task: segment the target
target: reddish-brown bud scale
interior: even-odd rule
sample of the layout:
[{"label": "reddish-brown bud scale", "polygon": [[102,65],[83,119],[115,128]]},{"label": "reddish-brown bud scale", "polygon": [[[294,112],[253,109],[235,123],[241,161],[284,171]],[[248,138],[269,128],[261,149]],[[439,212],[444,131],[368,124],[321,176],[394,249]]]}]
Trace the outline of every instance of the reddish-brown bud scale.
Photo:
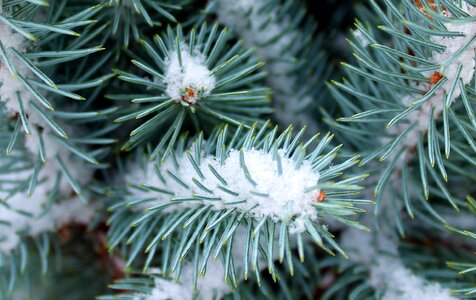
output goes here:
[{"label": "reddish-brown bud scale", "polygon": [[322,191],[320,191],[319,194],[316,195],[316,201],[319,202],[324,202],[326,198],[326,192]]}]

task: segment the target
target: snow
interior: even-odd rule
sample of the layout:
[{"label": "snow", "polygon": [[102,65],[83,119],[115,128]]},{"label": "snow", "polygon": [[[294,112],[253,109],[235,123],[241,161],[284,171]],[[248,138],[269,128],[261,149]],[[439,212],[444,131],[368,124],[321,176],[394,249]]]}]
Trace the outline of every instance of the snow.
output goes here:
[{"label": "snow", "polygon": [[[144,294],[135,296],[135,299],[139,300],[157,300],[180,299],[187,300],[198,299],[203,300],[222,299],[224,296],[232,291],[231,287],[224,282],[224,268],[220,261],[210,261],[207,265],[207,271],[204,277],[199,277],[197,283],[196,298],[194,298],[193,286],[193,263],[188,263],[184,264],[181,274],[180,280],[177,282],[167,279],[159,277],[155,277],[154,282],[154,287],[150,294],[146,295]],[[160,270],[151,270],[151,273],[160,273]]]},{"label": "snow", "polygon": [[404,266],[401,261],[390,257],[382,256],[378,257],[376,264],[371,267],[371,275],[370,284],[376,287],[386,286],[385,292],[381,299],[384,300],[402,300],[400,299],[411,300],[431,299],[435,300],[456,300],[457,298],[451,296],[449,289],[444,288],[438,283],[428,281],[421,277],[416,276],[412,271]]},{"label": "snow", "polygon": [[167,62],[166,63],[165,82],[166,86],[166,94],[174,100],[178,102],[184,102],[192,105],[199,101],[201,97],[205,97],[209,95],[215,87],[216,81],[215,77],[211,75],[209,70],[205,64],[205,59],[203,55],[196,52],[191,55],[188,46],[185,45],[181,45],[180,53],[181,59],[181,64],[180,62],[177,51],[171,52]]},{"label": "snow", "polygon": [[[42,127],[42,136],[48,161],[42,165],[39,175],[40,180],[30,198],[25,191],[18,192],[7,199],[5,203],[0,203],[0,252],[7,252],[17,246],[23,234],[34,236],[42,232],[51,231],[68,222],[86,222],[91,216],[93,212],[93,207],[85,205],[79,198],[71,196],[73,190],[63,175],[59,187],[60,199],[64,200],[54,204],[48,197],[54,186],[60,170],[55,158],[57,156],[61,158],[66,167],[77,181],[81,185],[89,181],[92,175],[92,170],[84,167],[84,163],[72,157],[70,151],[60,144],[50,136],[52,129],[43,119],[28,103],[31,98],[31,94],[20,81],[17,76],[12,75],[1,55],[0,58],[0,101],[5,102],[5,111],[12,116],[16,115],[19,111],[17,99],[17,92],[21,96],[25,112],[28,117],[30,125]],[[27,40],[4,24],[0,24],[0,39],[17,73],[26,78],[33,74],[25,64],[18,60],[12,51],[12,48],[21,53],[25,53],[29,45]],[[37,130],[32,130],[31,134],[24,134],[24,144],[29,153],[32,160],[38,158],[39,148],[39,139]],[[27,180],[34,173],[32,168],[12,173],[0,174],[0,180],[13,181]],[[8,183],[2,183],[0,190],[0,202],[8,195]]]},{"label": "snow", "polygon": [[[281,156],[282,174],[278,173],[277,162],[273,160],[273,155],[262,150],[243,150],[245,162],[255,186],[245,177],[244,172],[240,165],[240,152],[232,149],[221,165],[214,156],[203,157],[199,165],[204,177],[201,183],[213,193],[208,194],[197,186],[191,179],[200,178],[186,155],[177,158],[179,168],[175,170],[172,159],[168,159],[160,169],[167,183],[162,183],[155,173],[153,163],[149,163],[144,169],[137,165],[130,166],[125,181],[136,184],[146,184],[173,192],[175,197],[189,197],[195,194],[220,198],[220,201],[207,200],[193,201],[185,201],[178,205],[173,206],[172,210],[202,204],[212,205],[216,210],[237,208],[242,211],[247,211],[257,219],[268,217],[275,221],[296,219],[290,223],[293,232],[302,232],[306,230],[302,219],[317,220],[317,212],[313,206],[317,191],[307,192],[306,188],[314,186],[319,182],[319,173],[314,171],[309,163],[305,161],[301,167],[297,170],[293,160],[286,157],[283,150],[277,150]],[[130,189],[129,200],[155,197],[158,199],[141,205],[141,209],[169,201],[171,196],[163,194],[134,189]],[[184,187],[166,175],[166,170],[170,170],[186,184],[190,189]],[[209,164],[220,174],[227,184],[226,187],[215,177],[210,169]],[[220,189],[220,186],[225,188],[236,194],[231,194]]]},{"label": "snow", "polygon": [[[13,76],[8,68],[5,60],[4,60],[2,55],[0,55],[0,101],[6,102],[6,110],[12,115],[16,114],[19,110],[18,106],[16,93],[19,92],[23,99],[24,103],[29,92],[18,79],[17,77]],[[29,72],[26,66],[18,63],[18,58],[13,53],[11,49],[14,49],[21,53],[26,51],[28,44],[27,40],[21,35],[10,29],[10,27],[4,24],[0,23],[0,40],[4,47],[8,57],[12,62],[16,69],[17,73],[24,75]]]},{"label": "snow", "polygon": [[[363,231],[350,227],[344,230],[339,240],[339,244],[346,252],[352,262],[362,265],[369,270],[369,284],[376,289],[384,289],[381,300],[419,300],[423,299],[444,300],[456,300],[451,294],[450,290],[441,286],[438,282],[429,281],[415,274],[412,270],[405,266],[400,258],[400,254],[398,250],[398,242],[399,238],[394,229],[396,225],[393,217],[389,217],[393,212],[394,207],[391,201],[382,201],[382,206],[379,215],[385,221],[380,223],[379,228],[371,227],[375,220],[373,215],[364,215],[359,222],[371,228],[371,232]],[[384,193],[384,200],[393,200],[390,192]],[[399,202],[396,203],[398,211],[402,209],[402,204]]]},{"label": "snow", "polygon": [[[153,290],[148,294],[135,295],[134,300],[158,300],[175,299],[188,300],[197,299],[202,300],[223,299],[224,296],[232,292],[232,287],[225,282],[225,273],[222,261],[210,259],[207,263],[205,276],[198,276],[196,293],[194,296],[193,287],[193,265],[190,261],[183,264],[179,281],[173,281],[159,277],[155,277]],[[237,229],[233,239],[232,255],[234,259],[233,266],[237,272],[237,281],[243,281],[243,275],[240,271],[243,267],[244,249],[246,229],[243,225]],[[260,261],[261,271],[268,267],[263,257],[259,257]],[[158,269],[151,269],[149,274],[161,274],[162,272]],[[277,252],[276,250],[274,258],[277,259]]]},{"label": "snow", "polygon": [[[38,183],[30,197],[24,191],[18,192],[6,200],[6,205],[0,204],[0,252],[4,252],[16,247],[20,237],[17,232],[22,231],[30,236],[34,236],[42,232],[53,230],[62,224],[70,222],[85,223],[92,215],[94,207],[83,203],[78,197],[72,196],[73,190],[63,174],[59,184],[59,198],[63,201],[52,204],[49,194],[55,186],[57,178],[61,172],[55,159],[56,155],[61,158],[65,166],[80,185],[86,184],[91,178],[93,174],[92,168],[84,168],[84,162],[71,156],[71,152],[50,137],[46,129],[42,134],[46,155],[48,159],[41,167],[38,178]],[[33,173],[33,169],[29,168],[21,171],[0,174],[0,203],[8,194],[7,190],[12,188],[7,183],[1,185],[1,181],[9,181],[18,182],[22,180],[28,180]],[[30,135],[25,135],[25,147],[30,153],[32,158],[37,158],[39,149],[37,132],[33,131]],[[9,223],[6,231],[2,222]],[[18,168],[23,166],[19,161]],[[28,217],[23,213],[32,215]]]},{"label": "snow", "polygon": [[[418,109],[415,110],[408,115],[405,120],[398,123],[389,128],[388,131],[395,136],[397,136],[416,123],[416,127],[412,130],[400,141],[400,145],[408,149],[412,149],[417,145],[421,133],[427,132],[432,108],[433,108],[433,118],[436,120],[443,110],[445,104],[443,91],[438,91]],[[404,96],[400,99],[404,105],[409,106],[412,102],[416,100],[413,96]],[[414,156],[412,151],[407,151],[402,155],[401,159],[410,159]],[[394,140],[393,139],[387,138],[382,138],[382,143],[387,143]]]},{"label": "snow", "polygon": [[[40,133],[43,139],[45,154],[47,161],[44,165],[55,170],[51,170],[51,175],[59,171],[55,157],[59,156],[67,169],[80,185],[86,184],[91,179],[93,171],[92,169],[84,166],[85,162],[82,160],[72,155],[70,151],[62,145],[57,142],[57,140],[51,137],[52,131],[49,126],[50,125],[45,124],[41,133]],[[30,152],[33,159],[37,158],[39,154],[39,137],[37,132],[34,129],[31,134],[25,136],[25,148]],[[76,128],[72,128],[62,123],[61,126],[67,133],[71,132],[73,136],[81,136],[81,133]],[[69,190],[69,184],[64,178],[61,182],[61,190],[65,192]],[[45,123],[42,119],[34,123],[39,124]],[[38,115],[33,115],[31,116],[35,117]]]},{"label": "snow", "polygon": [[370,274],[370,279],[369,283],[375,288],[386,288],[381,300],[398,300],[402,299],[411,300],[429,299],[440,300],[456,300],[456,298],[452,297],[449,289],[443,288],[438,282],[431,282],[414,274],[410,269],[404,266],[402,262],[398,257],[397,244],[382,232],[378,232],[374,234],[354,229],[349,227],[342,235],[340,245],[345,249],[351,260],[357,263],[362,264],[369,268]]},{"label": "snow", "polygon": [[[81,186],[87,183],[93,175],[92,168],[84,168],[84,162],[72,156],[69,150],[60,144],[50,136],[51,130],[47,124],[32,110],[29,116],[30,124],[38,125],[43,127],[42,136],[47,160],[40,168],[38,182],[31,196],[27,195],[26,191],[21,191],[6,199],[9,189],[14,188],[8,181],[18,182],[28,180],[34,172],[33,168],[24,169],[24,163],[18,162],[18,166],[12,169],[23,169],[23,170],[0,174],[0,247],[0,252],[6,252],[16,247],[20,240],[20,230],[23,234],[34,236],[42,232],[51,231],[68,222],[76,222],[83,223],[90,218],[93,212],[93,207],[85,205],[79,198],[70,196],[74,192],[63,174],[59,184],[59,197],[62,201],[57,203],[48,198],[49,194],[53,189],[61,171],[55,157],[60,157],[65,166]],[[32,130],[31,134],[23,136],[26,152],[32,160],[38,159],[39,151],[39,139],[37,130]],[[1,203],[4,199],[6,204]],[[17,154],[12,152],[12,156]],[[2,224],[6,222],[7,226]]]},{"label": "snow", "polygon": [[[92,216],[94,212],[94,207],[85,205],[79,198],[75,197],[68,198],[67,200],[52,204],[51,199],[48,198],[50,192],[54,187],[57,175],[57,170],[54,164],[47,163],[39,173],[39,181],[30,198],[25,192],[17,192],[11,197],[6,199],[6,204],[0,204],[0,253],[15,249],[20,240],[20,232],[26,233],[30,236],[34,236],[40,233],[54,230],[63,224],[72,222],[81,223],[86,223]],[[29,179],[32,170],[28,169],[22,171],[0,175],[0,180],[5,181],[11,180],[16,181]],[[4,190],[8,187],[4,184],[0,193],[0,199],[3,200],[9,194]],[[71,193],[70,187],[67,192]],[[3,223],[8,223],[8,225],[2,224]],[[67,188],[63,185],[63,189]]]},{"label": "snow", "polygon": [[[176,282],[162,278],[156,277],[154,281],[154,287],[150,294],[151,295],[137,295],[133,300],[160,300],[181,299],[185,300],[189,299],[193,299],[193,292],[191,289],[191,282],[187,282],[185,279],[180,282]],[[189,272],[185,268],[184,273]]]},{"label": "snow", "polygon": [[[27,196],[27,191],[20,191],[10,196],[8,191],[14,188],[21,181],[28,181],[34,172],[33,168],[25,168],[25,163],[38,159],[39,151],[39,139],[37,130],[32,130],[31,134],[22,136],[28,157],[23,161],[19,160],[12,170],[19,170],[0,174],[0,253],[15,249],[23,235],[35,236],[40,233],[54,230],[63,224],[71,222],[85,223],[92,215],[94,207],[85,205],[78,197],[72,196],[73,190],[63,174],[58,189],[60,202],[53,202],[48,196],[55,186],[57,179],[61,171],[55,159],[56,155],[61,158],[65,166],[80,185],[85,184],[92,177],[92,169],[84,167],[84,162],[71,156],[70,151],[60,144],[50,136],[51,130],[33,109],[29,114],[30,124],[43,127],[42,136],[47,160],[41,167],[38,177],[38,182],[31,196]],[[25,157],[23,153],[13,152],[11,156]]]},{"label": "snow", "polygon": [[[444,24],[449,32],[460,32],[465,35],[460,37],[436,36],[432,36],[432,41],[447,48],[443,52],[433,51],[431,60],[442,66],[442,74],[447,80],[439,90],[418,109],[409,114],[404,121],[394,125],[389,130],[391,134],[398,135],[404,131],[413,124],[417,124],[416,128],[407,134],[405,138],[401,141],[401,145],[409,149],[413,148],[417,145],[420,134],[427,132],[431,115],[431,111],[433,108],[433,118],[437,119],[443,111],[445,104],[445,97],[449,94],[454,83],[460,78],[464,85],[469,84],[473,78],[475,73],[475,56],[476,39],[461,53],[451,63],[447,63],[453,54],[462,49],[465,44],[476,35],[476,22],[452,22],[451,20]],[[409,106],[420,97],[413,95],[401,96],[401,103],[406,106]],[[476,7],[471,7],[463,2],[462,10],[466,12],[472,16],[476,15]],[[461,91],[458,85],[456,85],[450,102],[455,100],[461,95]],[[430,84],[425,83],[415,86],[426,92],[431,88]],[[434,73],[434,70],[421,74],[428,78]],[[459,65],[463,66],[459,78],[457,71]],[[406,152],[407,159],[411,159],[413,155]],[[390,139],[382,139],[383,143]]]},{"label": "snow", "polygon": [[[29,123],[38,125],[46,130],[50,127],[29,104],[32,97],[31,93],[16,76],[12,75],[1,55],[0,56],[0,101],[5,102],[5,111],[11,116],[17,115],[20,111],[17,99],[17,93],[19,94],[23,103],[24,112],[28,117]],[[13,31],[6,25],[0,23],[0,40],[6,51],[8,57],[12,63],[16,72],[26,78],[30,77],[32,73],[28,67],[15,56],[11,49],[15,49],[18,53],[25,53],[29,44],[25,38],[19,34]],[[37,154],[36,138],[26,135],[25,141],[27,149],[33,149],[32,152],[35,158]],[[50,143],[45,141],[45,145],[50,145]],[[35,143],[30,142],[35,139]],[[38,92],[44,93],[42,90]]]},{"label": "snow", "polygon": [[12,55],[11,50],[8,49],[12,48],[15,49],[20,52],[25,52],[26,49],[28,44],[26,39],[21,35],[18,33],[14,31],[8,26],[2,23],[0,25],[0,39],[4,47],[7,51],[8,54]]},{"label": "snow", "polygon": [[359,29],[355,29],[357,30],[353,30],[352,33],[356,39],[360,42],[361,46],[365,48],[366,47],[372,42],[368,39],[368,37]]},{"label": "snow", "polygon": [[[60,183],[59,190],[59,200],[51,199],[49,197],[57,178],[59,170],[55,162],[47,162],[42,168],[39,173],[39,181],[31,196],[28,196],[26,191],[17,192],[12,196],[6,199],[8,193],[3,190],[0,193],[0,201],[6,200],[5,203],[0,203],[0,253],[9,251],[16,248],[22,236],[27,235],[33,237],[41,233],[55,230],[64,224],[72,223],[87,224],[91,219],[94,213],[95,206],[91,204],[85,204],[82,199],[76,196],[72,196],[73,191],[68,182],[63,177]],[[27,180],[33,172],[32,168],[18,172],[5,174],[0,175],[0,180],[12,181]],[[90,173],[85,177],[81,177],[80,181],[86,181],[90,179]],[[84,169],[84,167],[76,166],[79,170]],[[7,188],[3,184],[2,189]],[[90,171],[79,171],[85,173]]]},{"label": "snow", "polygon": [[[444,24],[448,31],[453,32],[459,32],[465,35],[463,36],[452,37],[444,36],[433,36],[432,41],[447,48],[442,52],[434,51],[432,59],[435,62],[446,66],[443,69],[442,75],[448,79],[443,85],[442,88],[446,93],[449,93],[454,82],[460,78],[465,85],[470,83],[474,76],[475,68],[475,57],[476,39],[471,42],[458,56],[447,65],[446,64],[456,52],[463,48],[468,42],[476,36],[476,23],[474,20],[463,22],[456,22],[450,19],[447,23]],[[462,2],[462,10],[472,16],[476,16],[476,7],[471,7],[467,2]],[[461,95],[461,91],[457,84],[453,94],[452,101]],[[459,78],[457,71],[459,65],[463,66]]]}]

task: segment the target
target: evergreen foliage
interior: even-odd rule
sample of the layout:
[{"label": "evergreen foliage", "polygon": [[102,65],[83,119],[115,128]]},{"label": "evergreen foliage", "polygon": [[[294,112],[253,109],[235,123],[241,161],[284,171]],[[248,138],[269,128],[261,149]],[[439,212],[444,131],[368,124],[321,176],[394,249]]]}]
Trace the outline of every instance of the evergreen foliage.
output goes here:
[{"label": "evergreen foliage", "polygon": [[334,299],[435,300],[476,299],[476,113],[476,2],[472,0],[363,0],[345,1],[243,0],[0,0],[0,300],[51,299],[58,296],[68,299],[136,300],[195,299]]}]

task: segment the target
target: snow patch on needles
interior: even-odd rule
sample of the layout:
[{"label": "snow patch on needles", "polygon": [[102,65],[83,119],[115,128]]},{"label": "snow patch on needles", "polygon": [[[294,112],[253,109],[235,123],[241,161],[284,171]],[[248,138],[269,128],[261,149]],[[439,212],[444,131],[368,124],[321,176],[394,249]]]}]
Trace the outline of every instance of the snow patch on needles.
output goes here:
[{"label": "snow patch on needles", "polygon": [[[184,265],[181,271],[180,281],[176,282],[159,277],[155,277],[154,282],[154,287],[151,293],[147,295],[138,295],[133,299],[138,300],[160,300],[179,299],[188,300],[197,299],[204,300],[221,299],[232,291],[231,287],[224,282],[224,272],[223,265],[218,261],[210,261],[207,266],[207,271],[204,277],[199,277],[197,281],[197,288],[195,296],[193,290],[194,285],[193,278],[194,269],[193,264],[189,263]],[[151,270],[151,273],[160,273],[160,270]]]},{"label": "snow patch on needles", "polygon": [[[219,199],[218,201],[208,200],[185,201],[178,205],[174,205],[172,209],[177,209],[194,206],[198,204],[213,205],[216,210],[237,208],[242,211],[246,211],[256,218],[260,219],[266,217],[276,221],[289,221],[292,232],[305,232],[304,219],[317,220],[317,212],[313,205],[315,203],[316,191],[306,191],[307,188],[317,185],[319,181],[319,173],[313,170],[309,162],[304,161],[300,168],[296,170],[296,163],[291,159],[285,156],[283,150],[278,150],[281,160],[282,174],[278,173],[278,162],[273,158],[273,154],[260,150],[243,150],[244,163],[255,186],[245,175],[240,160],[240,151],[232,149],[222,164],[214,157],[210,156],[202,158],[199,166],[204,178],[201,183],[212,192],[207,194],[193,182],[193,178],[200,179],[199,175],[186,155],[177,158],[178,169],[175,168],[172,159],[167,160],[160,169],[165,179],[165,185],[157,176],[152,163],[148,164],[144,170],[138,165],[132,165],[126,177],[127,182],[139,182],[173,192],[174,196],[159,194],[137,189],[130,189],[130,199],[144,199],[152,197],[158,199],[141,205],[142,209],[170,201],[170,198],[189,197],[193,195],[202,195]],[[167,172],[171,172],[181,179],[188,188],[167,176]],[[213,167],[227,184],[221,182],[212,172],[208,165]]]},{"label": "snow patch on needles", "polygon": [[[395,136],[400,134],[416,123],[416,127],[406,135],[404,139],[401,140],[400,144],[408,149],[412,149],[417,145],[421,133],[425,134],[428,130],[431,113],[432,108],[434,120],[440,115],[444,108],[445,103],[444,98],[444,94],[441,90],[438,91],[418,109],[413,111],[405,118],[406,122],[399,122],[388,129],[389,132]],[[411,96],[403,96],[401,99],[402,104],[409,107],[415,101],[415,97]],[[401,159],[408,159],[413,158],[414,152],[410,151],[406,151],[402,156]],[[383,143],[387,143],[393,139],[385,137],[381,139]]]},{"label": "snow patch on needles", "polygon": [[371,42],[367,36],[359,29],[357,29],[352,31],[353,36],[360,42],[361,46],[365,48],[366,47],[371,44]]},{"label": "snow patch on needles", "polygon": [[440,300],[456,300],[457,298],[452,297],[449,289],[443,288],[439,283],[429,282],[423,278],[415,275],[412,271],[404,266],[401,261],[394,258],[381,255],[377,259],[376,263],[371,268],[371,276],[370,283],[375,287],[380,287],[385,286],[386,290],[382,297],[382,300],[398,300],[402,299],[411,300],[431,299]]},{"label": "snow patch on needles", "polygon": [[362,264],[368,267],[370,272],[370,283],[375,289],[386,288],[381,300],[398,300],[402,299],[411,300],[431,299],[440,300],[456,300],[456,298],[452,297],[449,289],[444,288],[438,283],[434,282],[430,282],[423,278],[416,275],[408,268],[404,266],[402,262],[398,257],[398,252],[396,243],[390,239],[382,232],[378,232],[376,235],[351,228],[343,232],[340,243],[347,252],[351,260],[357,263]]},{"label": "snow patch on needles", "polygon": [[38,175],[38,182],[31,195],[27,194],[26,187],[16,191],[14,184],[20,181],[27,182],[34,172],[32,168],[19,165],[18,171],[10,173],[0,174],[0,252],[6,252],[15,249],[23,235],[35,236],[42,232],[53,230],[65,223],[77,221],[84,224],[92,215],[93,211],[83,203],[79,198],[71,197],[72,189],[69,183],[63,176],[58,186],[58,196],[67,196],[68,200],[57,203],[50,193],[56,188],[56,180],[61,172],[55,159],[56,155],[61,158],[67,169],[72,171],[74,176],[81,185],[90,179],[93,171],[83,167],[77,159],[71,158],[70,152],[49,135],[52,131],[44,119],[27,104],[31,94],[19,80],[18,74],[26,78],[33,73],[17,58],[12,49],[20,53],[25,53],[29,42],[21,35],[13,31],[6,25],[0,23],[0,40],[8,58],[14,66],[15,74],[12,74],[3,55],[0,55],[0,101],[5,102],[5,109],[8,114],[15,115],[20,111],[16,95],[20,95],[24,105],[24,110],[31,126],[44,128],[42,134],[33,129],[31,134],[25,135],[24,139],[25,147],[34,159],[38,158],[39,148],[39,134],[42,135],[45,150],[48,161],[42,165]]},{"label": "snow patch on needles", "polygon": [[[33,159],[37,158],[40,152],[40,134],[43,141],[44,150],[47,161],[43,166],[43,168],[50,168],[50,175],[56,177],[56,173],[60,171],[59,167],[54,158],[58,157],[61,159],[66,168],[77,182],[80,186],[86,184],[92,177],[94,171],[90,168],[84,167],[85,162],[71,155],[71,152],[50,135],[54,134],[52,130],[48,126],[43,120],[38,118],[37,115],[32,114],[32,120],[38,119],[38,122],[33,121],[32,123],[43,125],[43,131],[40,133],[34,130],[29,135],[25,135],[24,139],[25,143],[25,147],[30,153]],[[71,189],[70,185],[64,177],[62,178],[60,186],[60,190],[63,194],[67,194]],[[72,127],[68,129],[80,137],[82,132],[75,132]],[[68,126],[61,124],[62,128],[68,128]]]},{"label": "snow patch on needles", "polygon": [[176,51],[170,52],[170,56],[166,64],[165,78],[164,82],[167,86],[166,90],[166,94],[172,99],[186,104],[193,105],[200,100],[200,98],[210,95],[216,84],[216,79],[210,72],[205,63],[205,59],[202,54],[197,52],[191,54],[187,45],[181,45],[180,49],[180,53]]},{"label": "snow patch on needles", "polygon": [[[84,167],[84,162],[74,158],[66,148],[62,146],[46,132],[50,131],[46,128],[42,135],[45,148],[45,154],[49,160],[43,163],[40,167],[36,185],[29,196],[27,191],[29,179],[34,175],[34,168],[28,165],[29,160],[24,161],[20,160],[11,169],[12,171],[0,174],[0,253],[15,249],[23,236],[35,236],[41,233],[54,230],[66,223],[76,223],[85,224],[91,219],[94,212],[94,206],[86,205],[78,196],[72,196],[74,191],[64,175],[60,177],[61,171],[54,157],[60,157],[65,166],[77,180],[78,184],[82,185],[91,179],[93,173],[91,169]],[[9,155],[23,157],[28,153],[33,158],[38,158],[39,148],[39,132],[33,130],[31,134],[24,137],[26,151],[21,153],[14,152]],[[56,190],[56,194],[52,194]]]},{"label": "snow patch on needles", "polygon": [[[3,55],[0,55],[0,101],[6,102],[6,109],[11,114],[16,114],[19,110],[16,99],[17,99],[16,93],[19,92],[21,96],[26,95],[28,92],[22,83],[18,79],[17,77],[12,74],[8,67]],[[29,70],[22,64],[17,64],[18,58],[13,54],[12,49],[24,54],[28,45],[28,41],[21,35],[11,30],[9,26],[0,23],[0,41],[2,44],[7,56],[11,62],[15,65],[15,69],[17,73],[20,73],[24,76]]]},{"label": "snow patch on needles", "polygon": [[[195,299],[204,300],[223,299],[225,295],[232,293],[232,287],[224,281],[225,275],[224,264],[219,260],[210,260],[207,263],[205,276],[198,275],[196,291],[194,295],[193,289],[194,287],[194,265],[190,262],[184,264],[181,270],[179,281],[172,281],[158,276],[154,278],[154,288],[148,295],[143,294],[135,296],[134,300],[162,300],[177,299],[190,300]],[[245,244],[246,234],[246,227],[238,227],[236,235],[233,241],[232,254],[234,258],[234,266],[236,270],[240,270],[244,268],[243,260],[245,255],[243,247],[238,246]],[[260,271],[266,269],[267,265],[265,261],[259,261]],[[151,269],[149,274],[161,274],[162,272],[158,269]],[[242,282],[244,279],[241,272],[237,272],[239,282]],[[276,257],[272,258],[277,260],[277,252],[275,252]]]},{"label": "snow patch on needles", "polygon": [[[449,32],[460,32],[464,36],[431,36],[432,42],[447,47],[443,52],[433,51],[431,60],[442,66],[442,72],[437,76],[445,77],[447,81],[442,84],[441,88],[434,92],[433,96],[424,103],[416,110],[410,113],[405,119],[408,122],[401,122],[395,125],[390,128],[390,133],[397,135],[403,132],[415,123],[417,124],[416,129],[407,134],[401,143],[409,149],[413,148],[417,145],[420,133],[426,133],[428,130],[431,111],[433,108],[433,118],[437,119],[443,111],[445,104],[445,98],[449,96],[454,85],[452,96],[450,103],[456,99],[461,95],[461,90],[458,83],[460,79],[464,85],[469,84],[474,77],[475,73],[475,58],[476,38],[476,22],[472,21],[462,22],[455,22],[450,20],[444,24]],[[408,107],[421,96],[413,95],[408,95],[401,98],[401,103]],[[463,2],[461,9],[465,12],[472,16],[476,15],[476,7],[471,7],[466,3]],[[425,91],[431,90],[431,84],[427,83],[422,83],[415,87]],[[425,77],[430,78],[434,75],[434,71],[422,72]],[[414,154],[407,151],[404,156],[408,158],[412,158]],[[461,65],[461,70],[458,74],[458,69]],[[382,141],[388,141],[388,138]]]},{"label": "snow patch on needles", "polygon": [[[444,24],[449,32],[459,32],[464,35],[451,37],[447,36],[433,36],[432,41],[447,48],[441,52],[433,51],[433,61],[442,64],[442,75],[448,79],[441,88],[447,93],[449,93],[454,82],[460,78],[465,85],[470,83],[474,76],[475,68],[475,57],[476,39],[473,38],[476,36],[476,22],[473,20],[462,22],[455,19]],[[461,9],[471,16],[476,16],[476,7],[472,7],[467,3],[463,2]],[[452,95],[452,101],[460,96],[461,90],[457,84]],[[458,75],[457,69],[460,65],[462,66],[461,73]],[[457,53],[462,50],[462,53]]]},{"label": "snow patch on needles", "polygon": [[[11,250],[16,248],[20,240],[22,235],[35,236],[44,232],[53,231],[65,224],[73,223],[78,224],[88,224],[94,215],[94,209],[86,204],[77,197],[49,206],[47,194],[43,191],[39,192],[35,191],[34,195],[29,199],[25,193],[16,194],[10,201],[11,205],[10,209],[0,205],[0,221],[9,223],[7,230],[2,229],[0,235],[0,253],[6,253]],[[41,197],[42,201],[34,201],[35,197]],[[27,216],[23,213],[28,213],[32,216]],[[0,227],[6,227],[3,223]]]},{"label": "snow patch on needles", "polygon": [[[56,184],[57,170],[51,163],[47,163],[40,171],[39,176],[39,181],[31,196],[27,195],[27,191],[16,192],[13,196],[9,195],[8,186],[2,184],[2,189],[0,193],[0,200],[5,202],[0,202],[0,253],[5,253],[16,248],[20,240],[22,235],[34,236],[47,231],[52,231],[64,224],[73,222],[84,224],[88,222],[92,217],[94,213],[94,207],[85,205],[83,201],[76,197],[58,203],[52,202],[56,200],[51,198],[51,192]],[[31,169],[26,170],[13,173],[3,174],[0,177],[0,181],[16,183],[20,180],[27,180],[31,175]]]}]

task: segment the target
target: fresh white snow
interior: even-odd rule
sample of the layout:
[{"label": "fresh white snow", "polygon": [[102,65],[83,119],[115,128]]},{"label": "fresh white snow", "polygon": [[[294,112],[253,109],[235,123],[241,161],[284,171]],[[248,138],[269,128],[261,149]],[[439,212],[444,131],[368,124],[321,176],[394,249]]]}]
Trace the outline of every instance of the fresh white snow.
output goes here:
[{"label": "fresh white snow", "polygon": [[[289,220],[293,217],[297,217],[295,221],[290,223],[293,232],[301,232],[305,230],[302,220],[305,216],[312,220],[317,220],[317,212],[313,206],[317,191],[307,192],[306,188],[314,186],[319,182],[319,173],[314,171],[308,162],[304,162],[300,168],[296,169],[294,161],[284,156],[283,150],[279,150],[282,166],[282,175],[278,171],[277,162],[273,159],[273,155],[261,150],[243,150],[244,161],[252,179],[256,183],[256,187],[246,178],[240,163],[240,151],[232,150],[221,165],[214,156],[201,158],[200,169],[204,177],[203,181],[195,170],[186,155],[177,158],[179,168],[175,169],[172,160],[168,159],[161,168],[162,174],[166,181],[166,185],[162,183],[155,173],[153,163],[149,163],[144,170],[137,164],[131,165],[126,178],[126,182],[146,184],[173,192],[174,196],[130,188],[130,199],[144,199],[156,196],[157,200],[143,204],[139,207],[144,209],[148,207],[169,201],[171,197],[189,197],[195,194],[210,197],[220,197],[220,201],[205,200],[201,201],[186,201],[173,207],[177,209],[202,204],[213,205],[216,210],[236,208],[243,211],[247,211],[256,218],[268,217],[275,221]],[[168,176],[166,170],[170,171],[182,180],[190,189],[186,188]],[[211,193],[205,192],[193,182],[193,178],[199,180]],[[209,165],[217,171],[227,184],[222,183],[210,170]],[[224,192],[223,188],[229,190]]]},{"label": "fresh white snow", "polygon": [[171,52],[167,62],[166,63],[165,82],[166,86],[166,94],[174,100],[178,102],[185,102],[192,105],[199,101],[201,96],[208,96],[215,87],[216,81],[215,77],[210,72],[205,64],[205,58],[201,54],[196,52],[191,54],[187,45],[181,45],[180,53],[181,59],[176,51]]},{"label": "fresh white snow", "polygon": [[431,282],[415,274],[408,268],[403,263],[398,256],[397,244],[387,236],[384,232],[372,233],[361,231],[353,228],[349,228],[343,232],[341,239],[340,244],[348,254],[350,259],[355,262],[364,265],[369,268],[370,274],[370,283],[375,289],[382,288],[386,289],[381,300],[419,300],[423,299],[444,300],[457,300],[450,293],[449,289],[442,287],[438,282]]}]

